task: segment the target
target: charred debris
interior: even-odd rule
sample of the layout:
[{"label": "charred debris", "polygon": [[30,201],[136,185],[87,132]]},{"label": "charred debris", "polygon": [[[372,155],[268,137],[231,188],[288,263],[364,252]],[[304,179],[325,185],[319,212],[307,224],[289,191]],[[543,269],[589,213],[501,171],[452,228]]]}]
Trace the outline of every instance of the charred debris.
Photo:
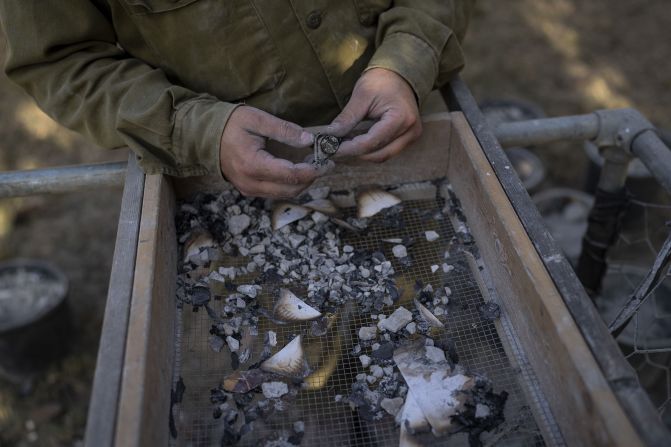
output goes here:
[{"label": "charred debris", "polygon": [[[447,282],[438,288],[404,276],[402,270],[413,264],[413,251],[417,241],[449,247],[428,269],[438,280],[467,265],[451,264],[449,250],[476,250],[456,198],[445,185],[440,186],[442,211],[427,212],[402,202],[395,194],[380,188],[368,189],[356,194],[356,210],[340,208],[327,187],[311,190],[295,203],[245,198],[233,189],[216,194],[199,193],[191,200],[180,204],[176,220],[181,255],[178,269],[177,305],[186,311],[206,312],[210,321],[209,348],[217,354],[230,356],[230,370],[222,371],[221,382],[211,384],[212,417],[219,422],[222,446],[253,440],[259,445],[301,445],[308,422],[299,419],[287,421],[288,410],[300,394],[324,388],[342,361],[356,366],[348,392],[335,395],[335,401],[350,408],[364,424],[391,418],[400,429],[400,445],[422,445],[451,434],[467,431],[472,445],[478,445],[480,432],[494,430],[503,420],[506,392],[495,393],[488,378],[467,371],[460,365],[456,348],[448,336],[445,321],[450,311],[452,290]],[[365,240],[368,233],[378,227],[388,231],[404,228],[407,211],[426,221],[447,219],[449,214],[458,216],[456,240],[442,242],[439,230],[419,231],[415,238],[383,238],[378,249],[358,248],[356,240]],[[173,393],[173,405],[181,402],[186,384],[180,379]],[[483,319],[499,318],[500,309],[486,306],[480,309]],[[268,429],[278,417],[285,422],[275,430]],[[171,434],[178,435],[171,413]]]}]

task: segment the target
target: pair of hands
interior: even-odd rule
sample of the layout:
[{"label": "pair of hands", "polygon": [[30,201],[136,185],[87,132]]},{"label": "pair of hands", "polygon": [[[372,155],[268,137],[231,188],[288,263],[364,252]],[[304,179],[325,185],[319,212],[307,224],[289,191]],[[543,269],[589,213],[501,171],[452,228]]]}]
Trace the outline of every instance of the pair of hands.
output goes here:
[{"label": "pair of hands", "polygon": [[[267,137],[297,148],[312,146],[314,136],[299,126],[252,107],[240,106],[232,113],[221,138],[220,149],[221,170],[229,181],[233,183],[243,195],[273,198],[286,198],[296,196],[311,185],[313,181],[333,168],[332,162],[319,169],[308,163],[295,164],[287,160],[277,158],[264,150]],[[365,72],[357,82],[347,105],[327,128],[325,133],[342,137],[348,135],[358,123],[367,118],[377,120],[368,132],[345,141],[341,145],[336,156],[340,158],[357,156],[364,160],[375,162],[382,162],[397,154],[421,134],[421,124],[418,108],[413,90],[405,80],[394,72],[379,68],[375,68]]]}]

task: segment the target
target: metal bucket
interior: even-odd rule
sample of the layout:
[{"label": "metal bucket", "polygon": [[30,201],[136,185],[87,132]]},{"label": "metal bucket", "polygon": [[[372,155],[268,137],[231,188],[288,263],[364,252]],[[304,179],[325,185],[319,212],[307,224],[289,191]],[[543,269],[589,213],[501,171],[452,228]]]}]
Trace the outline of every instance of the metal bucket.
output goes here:
[{"label": "metal bucket", "polygon": [[53,361],[63,356],[67,350],[71,327],[69,309],[67,304],[68,282],[64,274],[51,264],[37,260],[15,260],[0,264],[0,374],[11,381],[19,383],[24,381]]},{"label": "metal bucket", "polygon": [[523,185],[527,191],[532,192],[538,188],[545,178],[546,174],[545,168],[539,157],[529,150],[524,148],[514,148],[504,150],[519,177]]}]

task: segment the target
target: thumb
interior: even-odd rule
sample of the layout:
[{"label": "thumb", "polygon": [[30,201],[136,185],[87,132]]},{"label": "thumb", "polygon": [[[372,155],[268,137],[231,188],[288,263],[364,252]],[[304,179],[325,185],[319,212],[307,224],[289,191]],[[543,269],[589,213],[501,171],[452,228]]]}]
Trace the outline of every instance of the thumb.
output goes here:
[{"label": "thumb", "polygon": [[366,117],[369,107],[368,101],[362,100],[358,94],[355,98],[353,96],[340,113],[326,129],[325,133],[340,137],[344,137],[350,133],[354,128],[358,124]]},{"label": "thumb", "polygon": [[314,139],[314,135],[306,131],[301,127],[296,124],[283,120],[263,111],[259,111],[257,118],[257,129],[254,129],[256,133],[284,144],[296,147],[306,147],[312,145]]}]

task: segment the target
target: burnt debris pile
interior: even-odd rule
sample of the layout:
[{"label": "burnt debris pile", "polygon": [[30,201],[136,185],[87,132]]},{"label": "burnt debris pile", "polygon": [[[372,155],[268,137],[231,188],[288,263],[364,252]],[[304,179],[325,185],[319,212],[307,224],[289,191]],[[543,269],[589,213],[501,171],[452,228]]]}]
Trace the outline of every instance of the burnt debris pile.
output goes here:
[{"label": "burnt debris pile", "polygon": [[[428,442],[461,431],[471,432],[471,442],[477,444],[480,432],[493,430],[502,422],[506,393],[495,394],[487,378],[470,372],[460,365],[455,345],[450,339],[445,321],[451,304],[452,290],[446,282],[439,288],[405,276],[399,271],[412,266],[415,245],[441,243],[440,232],[421,230],[415,237],[382,238],[379,248],[371,250],[368,244],[359,244],[375,226],[391,231],[404,227],[403,210],[409,205],[383,189],[370,189],[356,195],[357,213],[338,207],[326,187],[311,191],[298,203],[276,202],[246,198],[233,189],[214,194],[201,193],[179,205],[176,223],[181,252],[177,282],[177,304],[183,311],[206,312],[210,322],[208,349],[217,355],[228,357],[219,381],[211,384],[210,402],[221,445],[300,445],[318,432],[321,421],[299,408],[307,401],[300,397],[322,390],[346,376],[350,384],[332,399],[346,412],[354,413],[362,425],[394,420],[401,442]],[[427,268],[433,276],[448,275],[454,268],[447,253]],[[442,212],[426,213],[425,219],[445,219],[449,205]]]}]

